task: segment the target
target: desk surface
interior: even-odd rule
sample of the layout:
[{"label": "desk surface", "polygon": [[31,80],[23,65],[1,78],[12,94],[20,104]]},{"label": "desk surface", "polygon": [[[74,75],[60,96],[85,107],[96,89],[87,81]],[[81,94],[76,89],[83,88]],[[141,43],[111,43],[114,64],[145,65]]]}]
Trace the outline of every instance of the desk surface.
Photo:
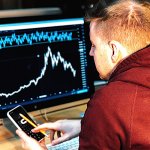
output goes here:
[{"label": "desk surface", "polygon": [[[86,108],[86,103],[87,103],[89,99],[85,99],[83,100],[74,102],[67,104],[66,104],[59,106],[54,107],[45,109],[42,109],[42,110],[29,113],[32,116],[36,119],[36,121],[44,122],[55,121],[61,119],[78,119],[81,117],[82,113],[84,113],[87,107]],[[7,128],[9,127],[5,127],[5,125],[1,126],[0,127],[0,150],[22,150],[21,143],[20,139]]]}]

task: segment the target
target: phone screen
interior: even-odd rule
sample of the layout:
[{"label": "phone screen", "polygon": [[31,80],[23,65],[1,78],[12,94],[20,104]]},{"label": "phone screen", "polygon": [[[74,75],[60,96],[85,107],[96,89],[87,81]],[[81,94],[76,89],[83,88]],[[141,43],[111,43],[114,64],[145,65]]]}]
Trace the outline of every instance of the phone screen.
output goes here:
[{"label": "phone screen", "polygon": [[20,116],[20,114],[22,114],[31,121],[35,124],[36,124],[27,113],[25,109],[21,106],[20,105],[16,107],[9,111],[7,114],[10,119],[18,129],[22,129],[27,135],[37,140],[38,141],[39,141],[45,137],[41,132],[35,133],[34,133],[31,131],[34,127]]}]

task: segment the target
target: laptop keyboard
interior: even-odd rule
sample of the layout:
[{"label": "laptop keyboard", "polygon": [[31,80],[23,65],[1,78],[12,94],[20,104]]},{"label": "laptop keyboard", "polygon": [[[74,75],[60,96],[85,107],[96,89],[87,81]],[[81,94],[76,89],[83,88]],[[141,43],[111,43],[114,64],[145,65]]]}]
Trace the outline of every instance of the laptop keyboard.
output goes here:
[{"label": "laptop keyboard", "polygon": [[78,150],[79,146],[79,137],[76,137],[72,139],[59,144],[58,144],[54,146],[47,145],[48,150]]}]

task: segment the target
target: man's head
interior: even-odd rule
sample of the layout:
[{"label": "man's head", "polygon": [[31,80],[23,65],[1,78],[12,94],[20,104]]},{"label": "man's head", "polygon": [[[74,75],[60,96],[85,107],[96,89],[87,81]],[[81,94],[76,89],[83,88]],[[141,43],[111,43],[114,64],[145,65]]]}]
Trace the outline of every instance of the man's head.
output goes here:
[{"label": "man's head", "polygon": [[90,51],[90,55],[94,57],[95,63],[97,70],[99,73],[101,78],[105,79],[109,79],[110,76],[116,67],[120,62],[131,54],[145,47],[150,44],[150,3],[139,3],[135,1],[129,0],[122,0],[106,8],[102,11],[100,9],[100,13],[95,16],[87,17],[90,22],[90,37],[92,44],[91,50]]}]

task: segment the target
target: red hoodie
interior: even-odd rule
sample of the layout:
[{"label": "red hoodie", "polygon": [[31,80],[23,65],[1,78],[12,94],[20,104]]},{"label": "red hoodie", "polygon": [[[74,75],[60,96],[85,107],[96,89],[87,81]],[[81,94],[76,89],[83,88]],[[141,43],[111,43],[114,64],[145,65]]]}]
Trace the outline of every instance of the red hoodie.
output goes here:
[{"label": "red hoodie", "polygon": [[92,99],[89,101],[87,111],[86,109],[85,115],[81,122],[80,144],[79,150],[130,150],[128,149],[137,150],[150,150],[150,46],[149,46],[133,54],[123,61],[118,66],[111,76],[108,84],[102,88],[96,91]]}]

